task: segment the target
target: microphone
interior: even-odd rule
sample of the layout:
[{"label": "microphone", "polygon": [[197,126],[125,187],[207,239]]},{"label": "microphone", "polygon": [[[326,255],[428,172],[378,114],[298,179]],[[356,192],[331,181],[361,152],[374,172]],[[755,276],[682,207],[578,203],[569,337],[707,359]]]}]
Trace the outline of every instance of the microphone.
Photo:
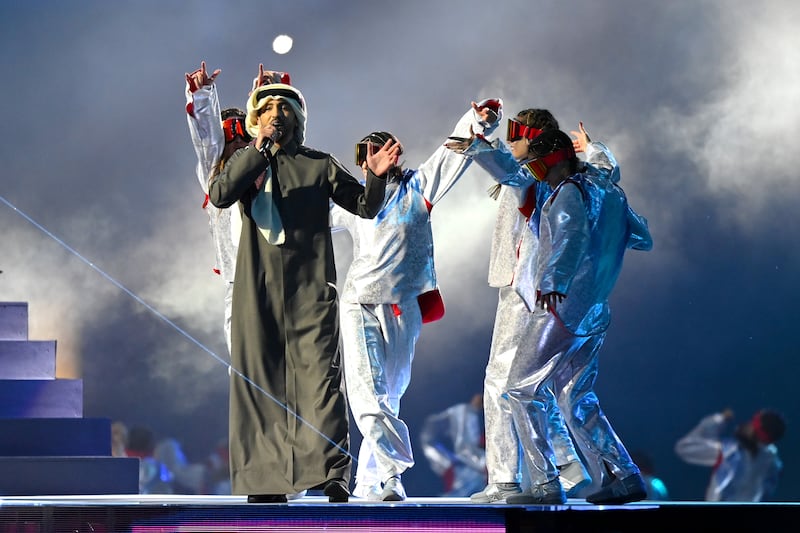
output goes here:
[{"label": "microphone", "polygon": [[264,138],[260,147],[259,146],[259,150],[262,154],[267,155],[267,152],[271,149],[274,144],[275,140],[279,139],[283,133],[282,124],[278,121],[273,121],[272,125],[275,129],[272,137],[268,137]]}]

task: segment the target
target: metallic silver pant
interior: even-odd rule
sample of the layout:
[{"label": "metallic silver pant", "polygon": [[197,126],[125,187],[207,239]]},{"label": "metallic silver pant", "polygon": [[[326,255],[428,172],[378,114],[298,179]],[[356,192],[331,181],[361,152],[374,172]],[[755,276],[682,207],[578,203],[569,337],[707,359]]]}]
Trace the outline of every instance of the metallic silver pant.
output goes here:
[{"label": "metallic silver pant", "polygon": [[[499,297],[495,320],[490,353],[484,384],[484,404],[486,443],[486,460],[489,484],[498,483],[522,482],[521,445],[513,419],[506,391],[509,374],[518,356],[519,347],[533,342],[529,329],[532,313],[514,288],[507,286],[499,289]],[[555,396],[548,394],[546,423],[555,453],[556,464],[563,465],[579,459],[565,422],[556,404]],[[549,393],[549,389],[545,389],[544,394]]]},{"label": "metallic silver pant", "polygon": [[554,443],[548,435],[548,406],[554,393],[567,425],[585,458],[591,473],[597,483],[606,469],[618,477],[625,477],[639,471],[600,407],[594,388],[598,370],[598,354],[605,338],[605,333],[584,337],[577,337],[567,330],[556,316],[547,311],[536,309],[531,316],[527,336],[532,342],[521,345],[511,364],[506,391],[515,427],[521,442],[533,484],[545,483],[559,476],[554,451]]},{"label": "metallic silver pant", "polygon": [[418,302],[415,297],[398,305],[402,313],[396,317],[391,304],[376,305],[340,303],[341,327],[345,381],[350,409],[363,438],[359,452],[354,495],[365,498],[369,490],[394,475],[398,475],[414,465],[411,442],[407,425],[400,417],[400,401],[410,382],[415,345],[422,325]]}]

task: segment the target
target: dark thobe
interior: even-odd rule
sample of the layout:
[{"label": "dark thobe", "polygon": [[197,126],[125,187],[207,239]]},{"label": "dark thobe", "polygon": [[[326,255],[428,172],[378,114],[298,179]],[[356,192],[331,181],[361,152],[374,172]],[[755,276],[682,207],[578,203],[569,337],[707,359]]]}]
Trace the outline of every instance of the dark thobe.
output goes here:
[{"label": "dark thobe", "polygon": [[269,244],[250,215],[251,204],[257,192],[253,182],[267,168],[268,160],[252,146],[237,151],[229,160],[220,175],[210,183],[209,198],[216,207],[227,207],[240,200],[243,219],[234,284],[232,322],[232,361],[229,429],[232,494],[277,494],[296,493],[338,478],[350,480],[349,424],[340,363],[336,275],[329,219],[329,200],[360,216],[372,219],[384,201],[385,180],[370,174],[364,187],[332,156],[292,142],[280,149],[272,160],[273,194],[285,232],[285,243],[278,245]]}]

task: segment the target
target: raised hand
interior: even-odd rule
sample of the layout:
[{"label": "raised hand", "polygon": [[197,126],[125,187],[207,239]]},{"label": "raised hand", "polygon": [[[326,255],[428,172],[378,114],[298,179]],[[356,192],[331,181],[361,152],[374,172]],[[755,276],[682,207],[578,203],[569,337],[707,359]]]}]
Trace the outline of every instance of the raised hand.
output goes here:
[{"label": "raised hand", "polygon": [[471,146],[475,139],[475,135],[472,124],[470,127],[470,137],[448,137],[448,141],[444,143],[445,147],[458,153],[463,153]]},{"label": "raised hand", "polygon": [[472,101],[471,104],[472,108],[477,112],[483,122],[490,124],[490,125],[497,121],[499,115],[494,109],[488,106],[479,106],[476,102]]},{"label": "raised hand", "polygon": [[393,167],[397,166],[401,149],[400,143],[396,143],[390,138],[379,150],[375,151],[375,145],[371,142],[367,140],[367,156],[366,160],[369,168],[376,176],[381,176],[388,172]]},{"label": "raised hand", "polygon": [[576,153],[585,152],[586,147],[591,141],[584,127],[582,122],[579,122],[579,131],[570,131],[571,135],[577,138],[573,140],[573,146]]},{"label": "raised hand", "polygon": [[258,88],[262,86],[274,84],[282,82],[282,77],[284,73],[279,71],[265,70],[263,64],[259,64],[259,71],[257,77],[254,78],[252,88],[250,94]]},{"label": "raised hand", "polygon": [[221,69],[216,69],[209,77],[206,67],[206,62],[202,60],[200,68],[191,73],[186,73],[185,76],[190,92],[194,92],[201,87],[214,83],[216,77],[221,73]]}]

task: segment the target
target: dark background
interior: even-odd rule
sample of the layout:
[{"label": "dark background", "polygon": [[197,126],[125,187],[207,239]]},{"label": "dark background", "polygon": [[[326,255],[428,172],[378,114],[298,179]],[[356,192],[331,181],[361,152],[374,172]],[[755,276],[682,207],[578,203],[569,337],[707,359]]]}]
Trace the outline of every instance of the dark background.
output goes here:
[{"label": "dark background", "polygon": [[[684,464],[673,453],[674,442],[706,414],[731,406],[740,422],[765,405],[783,410],[789,427],[780,447],[786,467],[777,500],[800,501],[797,386],[798,210],[799,191],[794,150],[800,106],[799,14],[796,2],[581,0],[562,2],[518,0],[488,3],[471,0],[372,2],[51,1],[0,4],[0,66],[2,73],[0,175],[0,301],[29,301],[31,338],[58,340],[58,376],[84,379],[85,416],[103,416],[149,427],[182,441],[191,459],[200,461],[227,432],[227,357],[222,337],[223,283],[212,273],[213,253],[184,112],[184,76],[202,61],[223,71],[218,80],[223,107],[242,106],[259,65],[289,72],[308,102],[307,145],[334,153],[352,170],[352,144],[371,130],[392,130],[405,145],[405,166],[416,167],[442,142],[471,100],[502,96],[507,117],[526,107],[548,107],[568,132],[582,120],[593,138],[605,141],[617,155],[631,205],[648,219],[655,244],[651,252],[630,252],[612,300],[613,321],[601,357],[598,396],[614,427],[630,449],[647,451],[675,499],[702,500],[709,470]],[[490,180],[476,171],[470,172],[433,212],[438,274],[448,309],[445,319],[424,327],[402,413],[416,437],[427,414],[467,399],[482,387],[497,294],[485,284],[495,204],[485,195]],[[437,495],[440,484],[417,449],[417,465],[403,477],[410,496]],[[281,32],[294,37],[294,47],[286,56],[273,53],[270,43]],[[335,236],[341,276],[347,269],[349,241]]]}]

